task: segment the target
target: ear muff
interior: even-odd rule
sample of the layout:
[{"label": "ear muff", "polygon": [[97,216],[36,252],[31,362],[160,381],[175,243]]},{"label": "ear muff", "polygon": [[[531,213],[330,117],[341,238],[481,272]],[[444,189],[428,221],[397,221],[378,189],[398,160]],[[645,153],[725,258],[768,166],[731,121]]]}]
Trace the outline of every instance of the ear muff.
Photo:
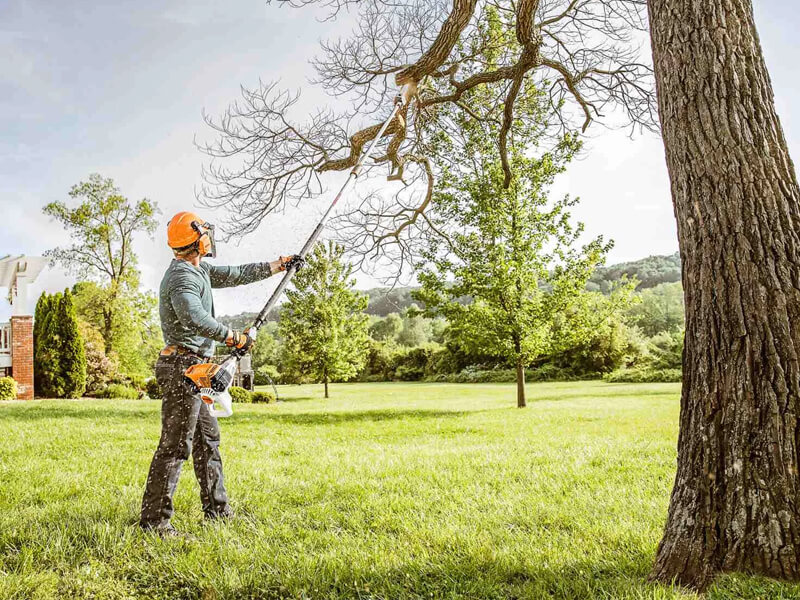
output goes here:
[{"label": "ear muff", "polygon": [[214,233],[215,225],[208,223],[200,223],[196,221],[192,222],[192,227],[198,233],[199,237],[196,243],[198,248],[198,252],[201,257],[208,257],[212,258],[216,257],[216,247]]}]

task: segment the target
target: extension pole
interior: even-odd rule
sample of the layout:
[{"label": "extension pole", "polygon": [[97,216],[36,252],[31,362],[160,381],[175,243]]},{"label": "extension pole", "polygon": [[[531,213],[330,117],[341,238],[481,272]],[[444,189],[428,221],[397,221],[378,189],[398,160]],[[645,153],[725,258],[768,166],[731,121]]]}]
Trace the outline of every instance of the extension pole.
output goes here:
[{"label": "extension pole", "polygon": [[[351,171],[347,179],[324,214],[322,218],[299,253],[300,258],[305,258],[319,238],[333,210],[346,191],[357,178],[366,160],[370,155],[407,99],[405,93],[406,85],[400,94],[396,97],[394,109],[366,150]],[[288,270],[259,314],[251,327],[257,331],[264,323],[269,313],[277,303],[285,289],[296,273],[296,267],[292,266]]]}]

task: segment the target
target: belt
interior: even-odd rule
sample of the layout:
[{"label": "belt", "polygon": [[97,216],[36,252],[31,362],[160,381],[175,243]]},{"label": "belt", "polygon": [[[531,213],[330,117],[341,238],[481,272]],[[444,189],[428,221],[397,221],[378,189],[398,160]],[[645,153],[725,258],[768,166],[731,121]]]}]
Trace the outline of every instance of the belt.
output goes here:
[{"label": "belt", "polygon": [[189,356],[203,360],[204,362],[208,362],[210,359],[182,346],[176,345],[167,345],[161,350],[159,355],[162,357],[181,356]]}]

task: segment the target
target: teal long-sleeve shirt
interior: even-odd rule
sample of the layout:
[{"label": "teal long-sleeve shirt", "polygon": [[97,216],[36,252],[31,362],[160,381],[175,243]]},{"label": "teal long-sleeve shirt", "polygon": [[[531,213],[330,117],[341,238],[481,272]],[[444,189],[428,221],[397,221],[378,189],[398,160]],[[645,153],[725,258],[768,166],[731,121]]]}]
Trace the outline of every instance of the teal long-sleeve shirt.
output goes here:
[{"label": "teal long-sleeve shirt", "polygon": [[185,261],[175,259],[171,262],[160,284],[159,299],[159,311],[163,336],[167,344],[181,346],[208,358],[214,354],[215,342],[224,342],[229,328],[215,319],[212,289],[248,284],[269,277],[272,273],[268,263],[256,263],[238,266],[215,266],[202,262],[196,267]]}]

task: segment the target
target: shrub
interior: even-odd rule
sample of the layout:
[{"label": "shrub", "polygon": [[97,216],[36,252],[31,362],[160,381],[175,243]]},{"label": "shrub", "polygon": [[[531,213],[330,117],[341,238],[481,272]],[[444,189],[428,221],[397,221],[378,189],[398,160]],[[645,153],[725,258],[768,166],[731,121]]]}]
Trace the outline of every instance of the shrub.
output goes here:
[{"label": "shrub", "polygon": [[86,388],[88,396],[100,392],[107,386],[109,382],[115,380],[118,375],[115,362],[105,354],[101,344],[92,341],[85,344],[85,349],[87,365],[87,384]]},{"label": "shrub", "polygon": [[395,348],[393,344],[385,342],[380,342],[370,339],[368,342],[368,350],[366,362],[360,376],[360,381],[385,381],[390,380],[394,377],[395,363]]},{"label": "shrub", "polygon": [[135,374],[127,374],[127,383],[132,387],[140,391],[146,391],[147,379],[141,375]]},{"label": "shrub", "polygon": [[641,368],[635,368],[633,369],[622,369],[607,374],[603,376],[603,380],[608,383],[644,383],[667,382],[682,382],[682,371],[679,369],[663,369]]},{"label": "shrub", "polygon": [[420,381],[424,376],[424,370],[425,369],[413,366],[399,365],[395,372],[395,379],[402,381]]},{"label": "shrub", "polygon": [[681,369],[682,365],[682,356],[684,341],[684,332],[682,330],[670,332],[663,332],[651,338],[648,345],[649,354],[648,361],[649,366],[654,370],[677,369]]},{"label": "shrub", "polygon": [[430,355],[426,367],[426,371],[428,375],[447,374],[452,374],[456,373],[460,370],[459,359],[448,347],[444,347],[437,350]]},{"label": "shrub", "polygon": [[[516,381],[516,369],[483,369],[467,368],[456,374],[442,374],[426,377],[425,380],[431,382],[460,383],[511,383]],[[568,369],[563,369],[551,364],[547,364],[535,369],[525,369],[525,382],[564,381],[574,381],[584,379],[600,379],[600,373],[577,375]]]},{"label": "shrub", "polygon": [[272,403],[276,401],[276,397],[273,391],[256,391],[252,393],[252,403]]},{"label": "shrub", "polygon": [[576,345],[556,354],[552,360],[553,364],[562,370],[571,372],[577,377],[587,376],[598,373],[607,373],[635,363],[645,352],[645,343],[638,331],[625,325],[618,321],[611,321],[598,327],[589,338]]},{"label": "shrub", "polygon": [[145,383],[144,389],[148,397],[152,399],[161,399],[163,396],[160,386],[155,378],[149,378]]},{"label": "shrub", "polygon": [[10,377],[0,377],[0,400],[11,400],[16,399],[17,395],[17,384],[15,380]]},{"label": "shrub", "polygon": [[53,296],[42,294],[37,304],[36,315],[40,322],[34,325],[34,373],[36,390],[40,395],[56,398],[78,398],[86,392],[87,368],[85,350],[71,293],[66,289],[63,294],[59,293]]},{"label": "shrub", "polygon": [[111,383],[99,394],[99,397],[114,399],[138,399],[140,396],[140,392],[136,389],[130,386],[118,383]]},{"label": "shrub", "polygon": [[238,403],[253,403],[252,393],[249,391],[243,388],[235,386],[232,386],[229,391],[233,402]]},{"label": "shrub", "polygon": [[553,364],[548,363],[534,369],[526,370],[526,382],[533,382],[560,381],[574,381],[590,379],[601,379],[602,373],[597,372],[586,372],[576,373],[571,369],[559,367]]}]

